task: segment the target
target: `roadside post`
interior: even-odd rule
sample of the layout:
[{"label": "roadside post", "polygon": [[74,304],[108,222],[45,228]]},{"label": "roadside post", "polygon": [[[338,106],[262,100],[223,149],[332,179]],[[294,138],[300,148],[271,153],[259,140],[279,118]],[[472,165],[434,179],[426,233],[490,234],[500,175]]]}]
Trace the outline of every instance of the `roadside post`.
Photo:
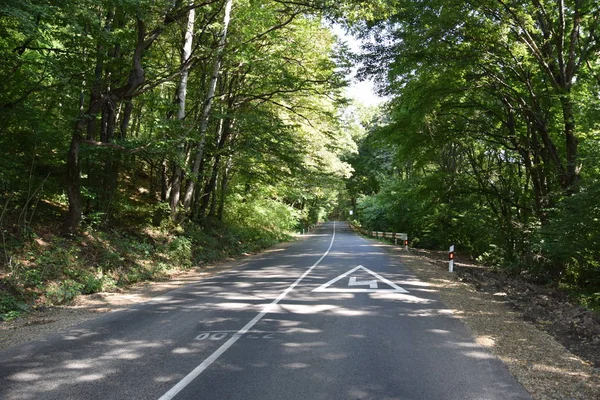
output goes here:
[{"label": "roadside post", "polygon": [[449,251],[449,272],[453,272],[454,266],[454,259],[455,255],[454,250],[455,252],[455,246],[453,245],[451,245]]},{"label": "roadside post", "polygon": [[401,245],[403,245],[405,251],[408,251],[408,234],[406,233],[397,233],[396,236],[398,238],[401,240]]}]

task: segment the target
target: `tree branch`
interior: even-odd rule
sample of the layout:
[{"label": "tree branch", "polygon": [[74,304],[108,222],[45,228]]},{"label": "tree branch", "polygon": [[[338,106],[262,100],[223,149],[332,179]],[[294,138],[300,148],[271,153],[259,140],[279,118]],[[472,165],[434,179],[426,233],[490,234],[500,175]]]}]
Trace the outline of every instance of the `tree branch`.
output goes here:
[{"label": "tree branch", "polygon": [[88,139],[81,139],[81,143],[96,147],[101,147],[110,148],[129,154],[133,154],[138,153],[150,147],[151,143],[146,144],[146,145],[135,148],[127,148],[123,146],[118,145],[114,143],[108,142],[97,141]]}]

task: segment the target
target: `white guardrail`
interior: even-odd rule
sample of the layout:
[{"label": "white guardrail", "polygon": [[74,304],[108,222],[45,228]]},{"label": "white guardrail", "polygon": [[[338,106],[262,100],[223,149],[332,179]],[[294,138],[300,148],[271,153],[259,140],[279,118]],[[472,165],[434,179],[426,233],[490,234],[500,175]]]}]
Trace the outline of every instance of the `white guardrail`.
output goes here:
[{"label": "white guardrail", "polygon": [[[350,224],[351,228],[356,231],[358,231],[365,235],[369,235],[376,238],[390,239],[394,240],[395,245],[398,245],[398,241],[401,240],[400,244],[404,246],[404,250],[408,251],[408,235],[405,233],[383,232],[377,231],[369,231],[363,228]],[[455,249],[455,245],[451,245],[449,251],[449,272],[453,272],[454,268]]]},{"label": "white guardrail", "polygon": [[369,231],[363,228],[351,225],[352,229],[360,232],[365,235],[369,235],[376,238],[388,239],[389,240],[394,240],[395,246],[399,243],[404,246],[404,249],[408,251],[408,237],[407,233],[384,232],[376,231]]}]

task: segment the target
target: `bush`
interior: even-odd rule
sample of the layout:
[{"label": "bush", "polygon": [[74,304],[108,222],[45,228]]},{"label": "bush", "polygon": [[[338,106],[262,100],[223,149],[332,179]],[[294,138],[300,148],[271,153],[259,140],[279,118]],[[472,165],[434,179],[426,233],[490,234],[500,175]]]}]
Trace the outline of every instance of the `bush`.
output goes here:
[{"label": "bush", "polygon": [[29,312],[30,308],[25,301],[23,295],[9,284],[0,279],[0,321],[8,321],[19,317],[28,312]]},{"label": "bush", "polygon": [[226,220],[230,225],[251,231],[258,236],[254,238],[259,239],[261,235],[259,231],[268,231],[272,236],[278,240],[286,239],[289,232],[294,230],[298,224],[301,212],[292,207],[274,199],[268,198],[255,198],[245,201],[232,201],[229,206],[226,216]]},{"label": "bush", "polygon": [[549,223],[541,230],[538,241],[541,253],[544,258],[544,265],[554,275],[564,283],[588,291],[600,292],[600,205],[597,200],[600,196],[600,182],[595,182],[579,192],[563,199],[549,215]]},{"label": "bush", "polygon": [[84,285],[75,281],[71,279],[68,279],[61,282],[52,282],[47,285],[45,293],[47,300],[52,304],[62,304],[73,300],[76,296],[81,294],[81,290],[83,289]]},{"label": "bush", "polygon": [[104,283],[102,278],[95,276],[92,272],[87,272],[81,276],[81,280],[82,284],[81,293],[84,294],[91,294],[99,292],[103,290]]},{"label": "bush", "polygon": [[190,267],[192,263],[192,241],[188,237],[182,236],[177,236],[169,243],[168,248],[168,253],[169,257],[173,260],[180,266],[186,268]]}]

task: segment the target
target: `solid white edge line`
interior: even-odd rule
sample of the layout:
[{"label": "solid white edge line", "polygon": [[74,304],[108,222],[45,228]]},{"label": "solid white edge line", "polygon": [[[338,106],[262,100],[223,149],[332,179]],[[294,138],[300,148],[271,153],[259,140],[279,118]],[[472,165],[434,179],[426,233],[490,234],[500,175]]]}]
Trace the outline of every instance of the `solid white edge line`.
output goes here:
[{"label": "solid white edge line", "polygon": [[259,321],[272,310],[275,305],[277,304],[292,290],[329,254],[335,239],[335,220],[334,222],[332,239],[326,252],[318,260],[293,283],[273,301],[269,304],[256,316],[213,353],[161,397],[157,400],[171,400],[182,390],[194,380],[247,332]]}]

